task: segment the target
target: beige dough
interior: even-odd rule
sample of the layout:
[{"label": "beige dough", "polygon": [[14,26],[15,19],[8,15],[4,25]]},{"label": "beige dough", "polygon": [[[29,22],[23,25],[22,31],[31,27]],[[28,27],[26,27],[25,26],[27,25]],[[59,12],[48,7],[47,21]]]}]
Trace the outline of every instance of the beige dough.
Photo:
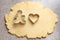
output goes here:
[{"label": "beige dough", "polygon": [[[55,25],[58,20],[57,18],[57,15],[53,11],[48,8],[44,7],[41,3],[38,2],[30,2],[29,0],[28,2],[20,2],[20,3],[18,3],[11,8],[12,9],[9,14],[7,14],[5,15],[6,25],[7,25],[8,31],[9,33],[13,34],[19,37],[21,37],[21,36],[24,37],[25,36],[29,38],[37,38],[38,37],[38,38],[46,37],[48,34],[52,33],[54,30]],[[16,17],[16,14],[17,14],[17,20],[14,20],[15,17]],[[19,13],[19,12],[17,13],[18,10],[21,10],[22,12]],[[23,14],[24,18],[21,17]],[[32,14],[31,16],[30,14]],[[22,13],[20,14],[20,13]],[[24,20],[22,21],[22,20]],[[30,15],[30,16],[29,16]]]}]

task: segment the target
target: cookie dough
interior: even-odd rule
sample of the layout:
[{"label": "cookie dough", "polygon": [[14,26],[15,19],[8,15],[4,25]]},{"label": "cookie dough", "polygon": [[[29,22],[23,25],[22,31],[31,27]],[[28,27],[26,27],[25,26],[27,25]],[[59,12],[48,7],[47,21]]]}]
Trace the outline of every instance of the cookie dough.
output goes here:
[{"label": "cookie dough", "polygon": [[[54,28],[57,21],[58,23],[57,15],[50,9],[45,7],[39,2],[33,2],[27,1],[29,2],[22,2],[18,3],[15,5],[11,7],[11,10],[9,14],[5,14],[5,18],[7,27],[8,28],[8,32],[17,36],[20,37],[22,36],[23,38],[25,36],[29,38],[37,38],[38,37],[39,38],[46,37],[46,36],[54,31]],[[19,10],[20,10],[20,11],[19,12]],[[17,15],[17,16],[16,17],[16,15]]]}]

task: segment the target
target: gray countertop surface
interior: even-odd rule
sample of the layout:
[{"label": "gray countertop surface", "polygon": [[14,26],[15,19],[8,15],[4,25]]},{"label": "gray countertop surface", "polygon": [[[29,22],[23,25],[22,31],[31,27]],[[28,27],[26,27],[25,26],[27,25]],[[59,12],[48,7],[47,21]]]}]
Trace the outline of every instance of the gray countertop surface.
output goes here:
[{"label": "gray countertop surface", "polygon": [[[0,40],[60,40],[60,0],[0,0]],[[53,33],[49,35],[45,38],[37,39],[39,38],[33,39],[27,39],[26,37],[22,38],[19,38],[14,35],[9,34],[6,28],[5,24],[4,15],[7,13],[9,13],[11,7],[15,4],[19,2],[23,2],[21,1],[38,1],[45,5],[45,7],[47,7],[53,10],[58,16],[58,20],[59,20],[55,27],[55,29]]]}]

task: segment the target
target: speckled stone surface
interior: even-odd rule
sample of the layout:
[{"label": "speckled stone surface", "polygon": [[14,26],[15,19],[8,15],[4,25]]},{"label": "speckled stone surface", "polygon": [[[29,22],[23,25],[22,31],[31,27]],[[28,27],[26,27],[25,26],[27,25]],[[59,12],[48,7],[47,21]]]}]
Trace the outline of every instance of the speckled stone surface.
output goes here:
[{"label": "speckled stone surface", "polygon": [[[60,40],[60,0],[0,0],[0,40]],[[55,27],[55,29],[53,33],[49,35],[45,38],[37,39],[27,39],[26,37],[22,38],[19,38],[14,35],[9,34],[6,27],[4,17],[5,14],[10,12],[10,8],[15,4],[19,2],[23,2],[21,1],[38,1],[45,5],[45,7],[47,7],[53,10],[58,16],[58,20],[59,20]]]}]

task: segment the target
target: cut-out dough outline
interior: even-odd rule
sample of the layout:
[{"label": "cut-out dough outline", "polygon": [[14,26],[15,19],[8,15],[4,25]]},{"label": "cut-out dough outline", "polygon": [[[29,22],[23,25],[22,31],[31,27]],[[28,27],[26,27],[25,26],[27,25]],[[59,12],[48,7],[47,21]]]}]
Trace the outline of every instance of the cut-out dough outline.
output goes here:
[{"label": "cut-out dough outline", "polygon": [[[25,15],[22,15],[22,11],[20,10],[18,10],[16,16],[15,14],[14,20],[13,20],[15,24],[20,23],[22,24],[26,24],[26,21],[23,19],[25,19]],[[20,12],[21,17],[21,21],[16,22],[19,14]]]},{"label": "cut-out dough outline", "polygon": [[[39,15],[38,14],[32,14],[33,13],[29,14],[28,18],[33,24],[37,22],[39,18]],[[33,19],[31,17],[35,17],[36,15],[37,19],[34,22]],[[30,17],[30,16],[32,16]]]}]

